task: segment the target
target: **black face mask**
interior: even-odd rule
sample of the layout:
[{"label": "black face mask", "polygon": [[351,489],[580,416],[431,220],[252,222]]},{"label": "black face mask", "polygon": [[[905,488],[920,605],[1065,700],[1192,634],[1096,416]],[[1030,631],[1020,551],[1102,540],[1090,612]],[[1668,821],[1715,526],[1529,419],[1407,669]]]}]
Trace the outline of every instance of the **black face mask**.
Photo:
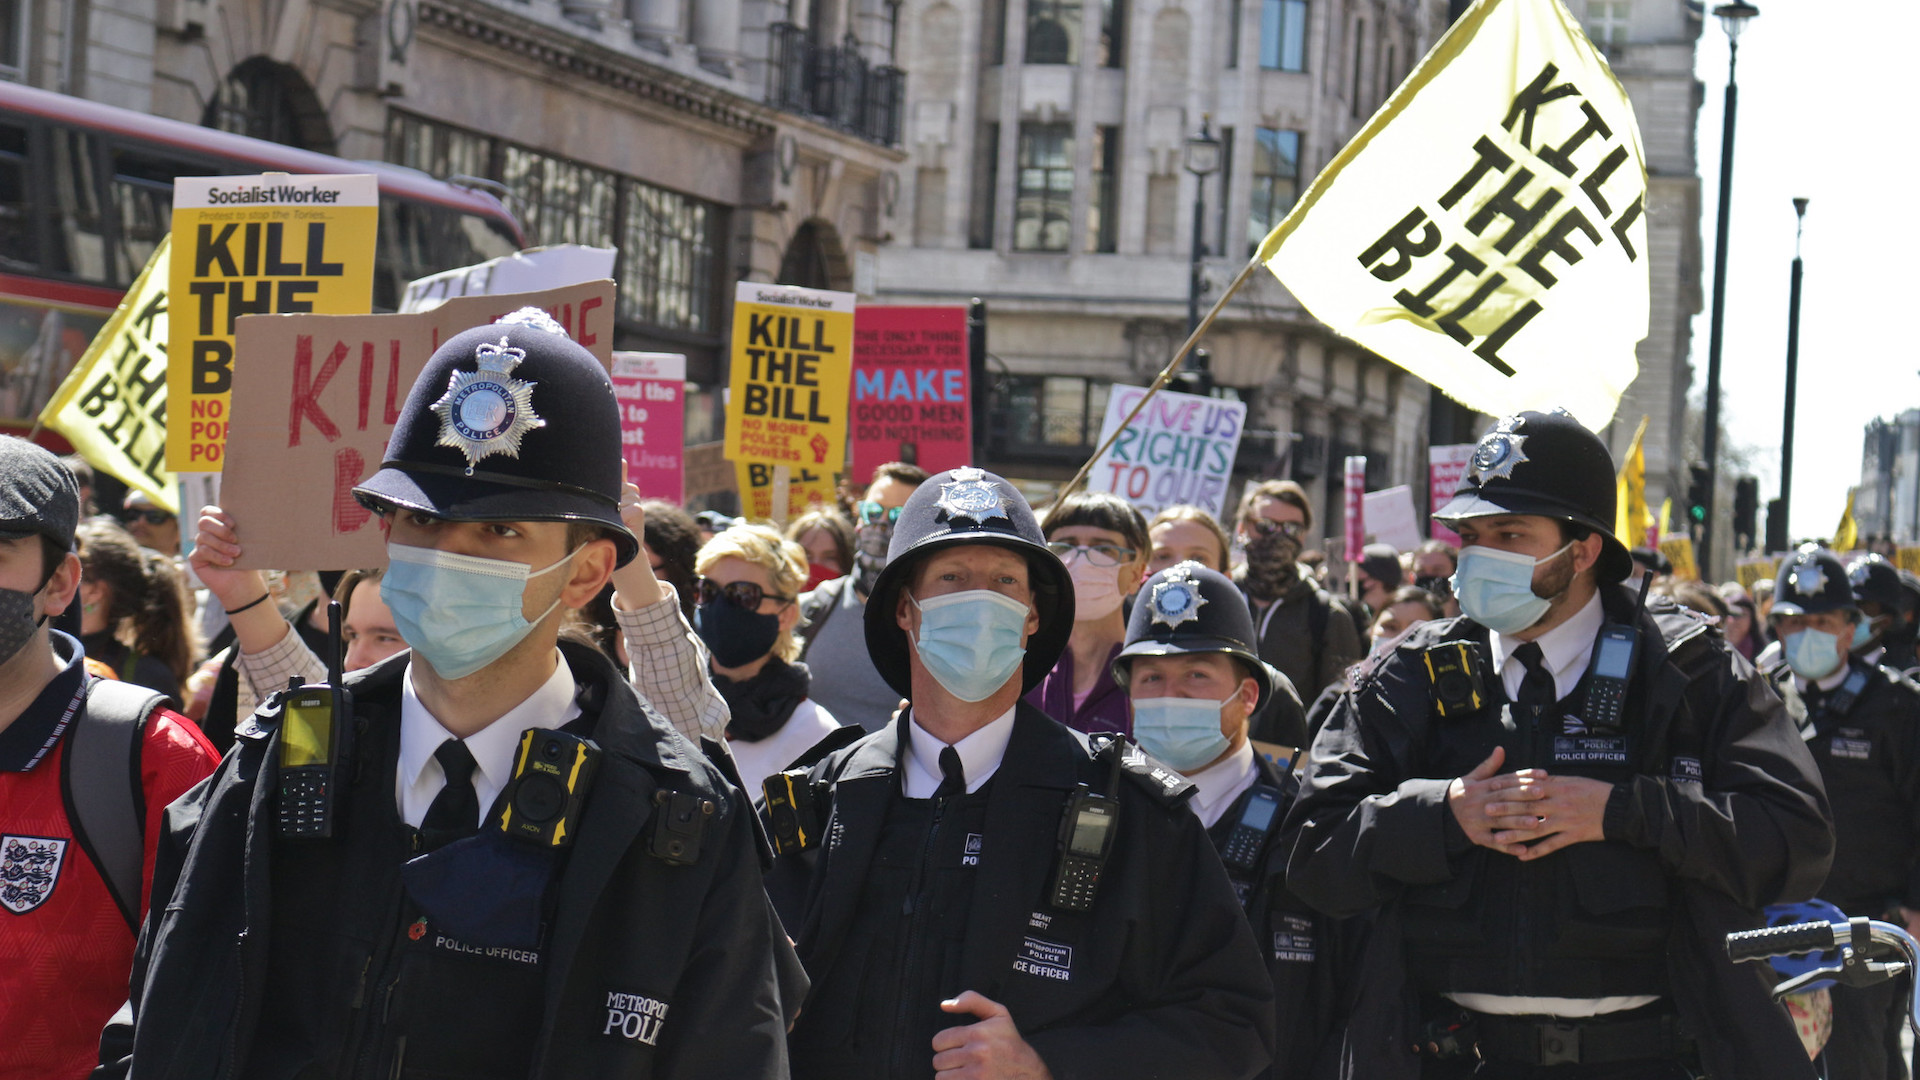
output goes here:
[{"label": "black face mask", "polygon": [[863,595],[870,595],[880,573],[886,564],[888,551],[895,524],[890,521],[879,521],[859,526],[856,533],[855,567],[853,573],[855,588]]},{"label": "black face mask", "polygon": [[1247,562],[1244,583],[1247,593],[1258,600],[1271,601],[1280,598],[1298,582],[1297,558],[1301,550],[1301,542],[1282,531],[1277,531],[1255,537],[1245,543]]},{"label": "black face mask", "polygon": [[34,594],[0,587],[0,665],[10,661],[32,638],[44,620],[36,618],[33,613]]},{"label": "black face mask", "polygon": [[716,663],[725,668],[738,668],[768,655],[776,644],[780,631],[778,614],[764,615],[738,607],[724,596],[696,609],[696,631],[711,652]]}]

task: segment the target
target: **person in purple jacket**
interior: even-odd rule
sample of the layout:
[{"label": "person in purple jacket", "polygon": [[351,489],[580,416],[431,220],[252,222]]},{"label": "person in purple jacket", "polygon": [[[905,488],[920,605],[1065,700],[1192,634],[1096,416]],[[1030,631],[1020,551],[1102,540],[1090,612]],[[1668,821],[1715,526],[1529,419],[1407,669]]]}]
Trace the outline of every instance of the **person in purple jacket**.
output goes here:
[{"label": "person in purple jacket", "polygon": [[1053,504],[1042,524],[1049,547],[1068,568],[1074,584],[1075,618],[1067,649],[1041,683],[1025,695],[1025,700],[1058,721],[1081,732],[1131,733],[1131,718],[1127,691],[1114,681],[1109,668],[1126,635],[1125,602],[1144,582],[1150,546],[1145,519],[1131,504],[1109,493],[1079,492]]}]

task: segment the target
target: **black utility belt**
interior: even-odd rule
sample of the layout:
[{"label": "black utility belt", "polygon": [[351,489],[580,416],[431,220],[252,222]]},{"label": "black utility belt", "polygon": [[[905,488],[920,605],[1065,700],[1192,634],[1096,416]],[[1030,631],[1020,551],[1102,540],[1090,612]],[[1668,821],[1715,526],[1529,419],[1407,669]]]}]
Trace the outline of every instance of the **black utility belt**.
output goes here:
[{"label": "black utility belt", "polygon": [[1679,1029],[1677,1016],[1671,1012],[1634,1010],[1631,1018],[1590,1017],[1576,1019],[1472,1013],[1480,1055],[1486,1060],[1525,1065],[1598,1064],[1677,1057],[1692,1045]]}]

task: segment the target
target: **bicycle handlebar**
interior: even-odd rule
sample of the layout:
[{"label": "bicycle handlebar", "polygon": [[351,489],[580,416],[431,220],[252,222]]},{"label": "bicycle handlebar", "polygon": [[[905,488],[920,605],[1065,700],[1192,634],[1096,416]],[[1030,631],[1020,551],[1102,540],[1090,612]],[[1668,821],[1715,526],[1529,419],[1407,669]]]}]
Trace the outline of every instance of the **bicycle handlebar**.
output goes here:
[{"label": "bicycle handlebar", "polygon": [[1848,924],[1833,924],[1821,922],[1785,925],[1727,934],[1726,947],[1729,958],[1735,962],[1767,959],[1774,956],[1799,955],[1830,950],[1836,947],[1836,925],[1842,937],[1850,937]]}]

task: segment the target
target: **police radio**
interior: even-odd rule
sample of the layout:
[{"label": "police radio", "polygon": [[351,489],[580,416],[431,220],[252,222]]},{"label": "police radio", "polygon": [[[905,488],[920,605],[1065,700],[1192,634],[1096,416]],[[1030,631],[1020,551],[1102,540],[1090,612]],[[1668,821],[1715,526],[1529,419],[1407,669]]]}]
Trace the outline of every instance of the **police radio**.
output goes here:
[{"label": "police radio", "polygon": [[603,753],[594,741],[562,731],[535,728],[523,731],[512,775],[505,789],[507,796],[498,827],[507,835],[545,848],[565,847],[573,844],[586,797]]},{"label": "police radio", "polygon": [[1280,802],[1280,792],[1264,784],[1251,788],[1251,795],[1220,853],[1221,861],[1231,869],[1248,873],[1254,869],[1265,838],[1272,827]]},{"label": "police radio", "polygon": [[1118,800],[1092,792],[1088,785],[1080,783],[1070,798],[1060,827],[1058,859],[1049,904],[1059,910],[1081,912],[1091,909],[1104,866],[1111,851],[1118,815]]},{"label": "police radio", "polygon": [[1604,625],[1594,650],[1584,719],[1590,728],[1617,730],[1621,725],[1621,718],[1632,673],[1639,637],[1637,618],[1639,611],[1644,610],[1651,574],[1643,577],[1634,625]]},{"label": "police radio", "polygon": [[347,775],[352,753],[353,715],[352,698],[342,681],[342,605],[337,600],[328,604],[329,636],[327,683],[303,685],[296,680],[279,694],[282,717],[280,726],[276,831],[280,837],[292,839],[328,839],[338,833],[338,792]]}]

